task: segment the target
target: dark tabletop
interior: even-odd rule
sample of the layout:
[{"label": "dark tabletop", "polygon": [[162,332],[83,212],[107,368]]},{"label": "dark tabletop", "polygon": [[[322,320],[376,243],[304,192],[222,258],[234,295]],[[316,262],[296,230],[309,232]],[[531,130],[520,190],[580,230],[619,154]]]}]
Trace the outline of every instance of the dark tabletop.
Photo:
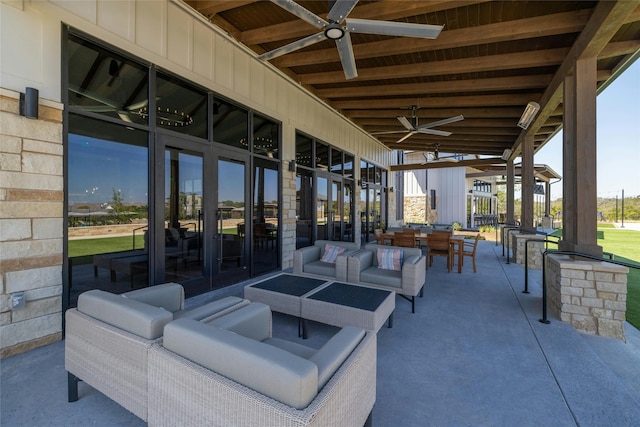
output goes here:
[{"label": "dark tabletop", "polygon": [[371,311],[375,311],[389,295],[390,291],[376,289],[335,282],[308,297],[310,299],[322,301],[351,307]]},{"label": "dark tabletop", "polygon": [[282,274],[250,286],[257,289],[261,289],[300,297],[323,284],[327,282],[328,280],[317,279],[299,276],[284,274]]}]

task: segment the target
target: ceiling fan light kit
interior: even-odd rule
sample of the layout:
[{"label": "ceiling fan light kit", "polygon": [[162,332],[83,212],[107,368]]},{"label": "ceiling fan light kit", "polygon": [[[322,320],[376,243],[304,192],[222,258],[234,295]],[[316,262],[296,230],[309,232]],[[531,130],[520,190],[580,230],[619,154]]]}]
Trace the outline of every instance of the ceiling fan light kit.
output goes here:
[{"label": "ceiling fan light kit", "polygon": [[342,0],[334,2],[325,20],[292,0],[270,0],[275,4],[320,30],[320,32],[262,54],[258,58],[262,60],[269,60],[315,44],[328,39],[335,41],[346,79],[352,79],[357,77],[357,72],[350,34],[355,33],[435,39],[440,33],[444,26],[361,19],[347,19],[348,14],[356,7],[358,0]]}]

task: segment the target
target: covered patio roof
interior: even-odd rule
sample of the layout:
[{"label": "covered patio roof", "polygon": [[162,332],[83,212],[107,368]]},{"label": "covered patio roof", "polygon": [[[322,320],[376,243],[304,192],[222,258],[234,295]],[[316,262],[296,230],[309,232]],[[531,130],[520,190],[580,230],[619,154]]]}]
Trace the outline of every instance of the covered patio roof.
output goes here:
[{"label": "covered patio roof", "polygon": [[[561,128],[563,121],[562,84],[578,57],[597,56],[597,86],[601,91],[638,56],[640,45],[640,4],[630,1],[447,1],[363,0],[357,4],[347,17],[445,26],[436,39],[424,39],[351,33],[358,77],[346,80],[334,41],[326,40],[270,60],[272,64],[392,149],[432,151],[438,147],[440,152],[485,155],[499,158],[506,149],[511,149],[514,157],[518,155],[525,132],[534,135],[534,151],[538,150]],[[221,27],[237,40],[259,55],[318,32],[316,28],[269,1],[230,1],[188,0],[185,2],[212,23]],[[412,122],[414,110],[418,126],[461,114],[464,120],[436,127],[453,134],[446,136],[416,134],[397,144],[403,133],[380,134],[376,132],[407,131],[396,117],[403,116]],[[542,108],[526,132],[516,125],[529,101],[538,102]],[[322,18],[326,17],[332,1],[299,1],[306,8]]]}]

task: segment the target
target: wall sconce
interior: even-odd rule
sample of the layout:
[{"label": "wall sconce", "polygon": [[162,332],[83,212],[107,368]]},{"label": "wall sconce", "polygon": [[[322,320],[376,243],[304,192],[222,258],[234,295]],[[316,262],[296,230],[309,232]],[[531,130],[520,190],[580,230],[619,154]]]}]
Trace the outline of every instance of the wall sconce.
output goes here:
[{"label": "wall sconce", "polygon": [[39,104],[39,91],[36,89],[31,87],[27,87],[24,93],[20,93],[19,110],[19,115],[29,118],[37,119],[39,111],[38,112]]},{"label": "wall sconce", "polygon": [[296,170],[296,164],[295,160],[292,160],[289,162],[288,169],[291,172],[295,172]]},{"label": "wall sconce", "polygon": [[394,191],[394,187],[389,187],[389,192],[393,193]]},{"label": "wall sconce", "polygon": [[357,182],[357,185],[362,188],[365,189],[367,188],[367,183],[365,182],[361,179],[360,178]]},{"label": "wall sconce", "polygon": [[540,108],[539,104],[535,102],[529,102],[526,107],[517,125],[523,129],[527,129],[535,117]]}]

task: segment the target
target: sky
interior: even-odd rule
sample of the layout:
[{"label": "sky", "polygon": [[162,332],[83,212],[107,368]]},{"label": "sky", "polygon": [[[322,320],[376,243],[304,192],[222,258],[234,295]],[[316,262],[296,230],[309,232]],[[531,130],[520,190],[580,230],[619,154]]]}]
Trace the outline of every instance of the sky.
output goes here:
[{"label": "sky", "polygon": [[[610,198],[621,197],[623,189],[625,198],[640,196],[640,60],[638,60],[597,96],[596,126],[597,130],[597,197]],[[562,176],[562,131],[559,131],[534,157],[534,163],[547,165]],[[562,197],[562,181],[551,185],[551,200]]]}]

